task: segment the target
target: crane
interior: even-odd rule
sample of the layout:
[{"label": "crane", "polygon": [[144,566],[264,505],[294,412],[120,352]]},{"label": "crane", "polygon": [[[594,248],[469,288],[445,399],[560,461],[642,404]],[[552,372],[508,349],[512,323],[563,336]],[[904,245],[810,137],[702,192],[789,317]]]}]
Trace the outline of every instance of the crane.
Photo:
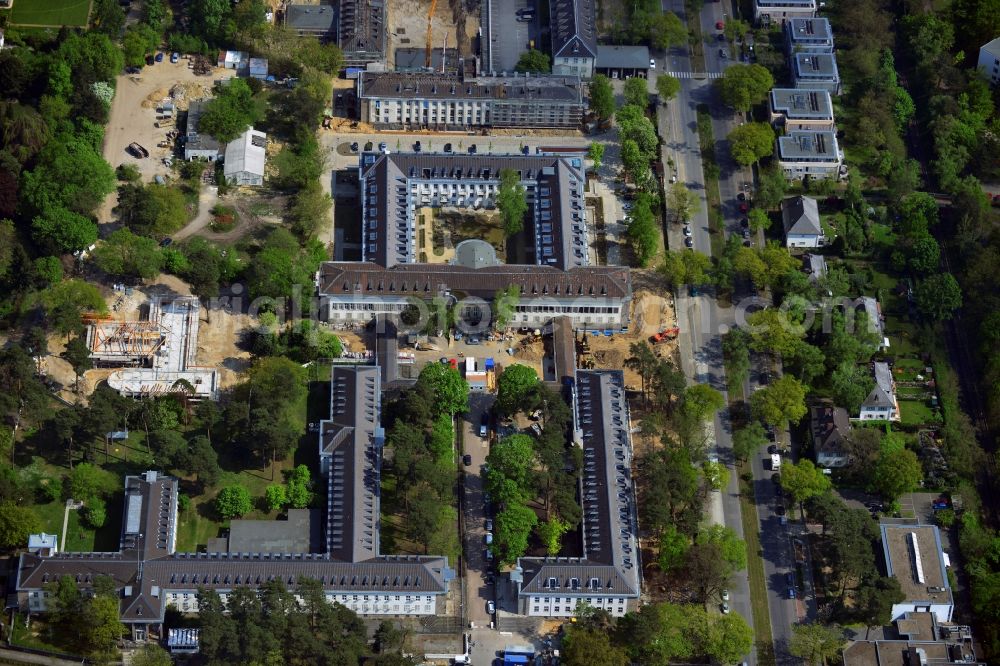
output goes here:
[{"label": "crane", "polygon": [[432,40],[433,34],[432,32],[433,18],[436,7],[437,0],[431,0],[428,16],[425,53],[425,65],[428,69],[432,67]]}]

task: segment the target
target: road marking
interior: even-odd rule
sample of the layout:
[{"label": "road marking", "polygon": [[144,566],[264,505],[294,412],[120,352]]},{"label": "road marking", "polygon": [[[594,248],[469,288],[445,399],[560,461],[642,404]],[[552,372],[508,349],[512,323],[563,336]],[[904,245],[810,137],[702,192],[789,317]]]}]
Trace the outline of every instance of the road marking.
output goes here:
[{"label": "road marking", "polygon": [[667,72],[667,74],[675,78],[682,79],[718,79],[722,77],[722,73],[718,72]]}]

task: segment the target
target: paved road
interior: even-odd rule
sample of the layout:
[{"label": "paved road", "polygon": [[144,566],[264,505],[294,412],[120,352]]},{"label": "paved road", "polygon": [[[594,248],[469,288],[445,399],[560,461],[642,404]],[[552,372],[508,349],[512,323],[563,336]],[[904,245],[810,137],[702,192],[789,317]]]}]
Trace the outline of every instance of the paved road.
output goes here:
[{"label": "paved road", "polygon": [[479,427],[482,414],[491,408],[496,396],[492,394],[472,393],[470,397],[470,410],[460,423],[463,432],[464,454],[471,457],[471,465],[463,465],[463,545],[465,557],[467,619],[477,627],[488,626],[492,618],[487,614],[486,603],[494,598],[494,586],[487,583],[487,573],[490,569],[485,559],[484,527],[485,513],[483,499],[483,480],[480,474],[489,452],[488,440],[479,436]]}]

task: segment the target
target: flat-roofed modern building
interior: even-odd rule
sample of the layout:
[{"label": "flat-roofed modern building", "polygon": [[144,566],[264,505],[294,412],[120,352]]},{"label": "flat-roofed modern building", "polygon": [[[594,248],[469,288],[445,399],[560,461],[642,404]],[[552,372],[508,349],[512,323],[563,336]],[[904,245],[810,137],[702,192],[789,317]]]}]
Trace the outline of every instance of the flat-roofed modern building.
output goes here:
[{"label": "flat-roofed modern building", "polygon": [[[455,574],[444,557],[383,555],[379,550],[379,486],[382,446],[380,369],[376,366],[334,366],[331,375],[330,418],[321,422],[318,445],[321,471],[328,484],[324,525],[316,526],[320,512],[290,512],[287,521],[233,521],[228,537],[208,539],[207,552],[176,552],[178,481],[154,471],[125,478],[125,502],[120,548],[113,552],[59,553],[40,547],[20,555],[16,585],[18,604],[24,611],[41,612],[47,609],[48,584],[70,575],[82,590],[92,590],[98,577],[110,577],[121,595],[120,618],[132,631],[134,640],[143,640],[150,634],[161,635],[166,608],[171,605],[183,612],[198,612],[200,587],[217,591],[224,602],[235,587],[257,588],[278,579],[294,592],[301,577],[319,581],[328,602],[338,602],[363,615],[431,615],[443,611],[443,599]],[[319,548],[312,549],[319,532]]]},{"label": "flat-roofed modern building", "polygon": [[581,504],[583,515],[580,531],[582,538],[582,557],[521,557],[510,576],[518,591],[519,612],[526,616],[563,618],[575,616],[578,604],[608,611],[613,617],[620,617],[636,607],[641,591],[641,565],[639,556],[638,527],[634,487],[629,471],[632,461],[631,426],[623,376],[620,370],[577,370],[572,388],[574,443],[582,449],[584,469],[581,484]]},{"label": "flat-roofed modern building", "polygon": [[549,0],[549,24],[553,54],[552,73],[560,75],[572,75],[587,79],[593,77],[597,49],[595,0]]},{"label": "flat-roofed modern building", "polygon": [[[318,272],[318,293],[324,301],[323,312],[330,321],[367,321],[380,314],[396,315],[416,304],[443,298],[452,304],[460,298],[463,317],[493,298],[496,292],[512,285],[520,286],[520,297],[510,324],[542,326],[561,314],[571,317],[574,328],[617,330],[628,323],[631,288],[628,268],[591,265],[591,246],[584,204],[585,175],[582,155],[549,154],[521,155],[482,155],[427,153],[362,153],[359,176],[362,205],[362,262],[326,262]],[[449,263],[426,263],[426,251],[417,247],[416,219],[420,208],[493,209],[503,169],[517,171],[528,201],[532,244],[527,248],[531,263],[504,264],[495,252],[461,251]]]},{"label": "flat-roofed modern building", "polygon": [[827,91],[832,95],[840,94],[841,81],[835,55],[831,54],[811,53],[793,53],[791,57],[791,64],[794,87],[798,89],[818,89]]},{"label": "flat-roofed modern building", "polygon": [[754,0],[754,18],[757,23],[768,24],[775,23],[783,25],[789,18],[809,18],[815,16],[817,7],[816,0]]},{"label": "flat-roofed modern building", "polygon": [[789,54],[801,52],[833,54],[834,50],[833,32],[829,20],[825,18],[793,17],[788,20],[785,25],[786,46]]},{"label": "flat-roofed modern building", "polygon": [[463,78],[459,75],[431,73],[362,72],[358,80],[359,119],[380,129],[414,129],[463,130],[486,127],[575,128],[580,126],[586,109],[579,78],[575,76],[529,76]]},{"label": "flat-roofed modern building", "polygon": [[798,130],[820,130],[835,131],[835,125],[833,107],[830,93],[825,90],[814,90],[790,88],[774,88],[770,94],[770,120],[773,125],[783,128],[787,132]]},{"label": "flat-roofed modern building", "polygon": [[841,175],[843,167],[843,156],[834,131],[806,131],[798,130],[778,138],[777,156],[779,165],[787,179],[800,179],[806,177],[823,179],[828,178],[837,178]]},{"label": "flat-roofed modern building", "polygon": [[928,612],[907,613],[895,620],[892,627],[886,627],[877,634],[878,638],[854,641],[843,650],[843,665],[849,666],[985,666],[985,662],[977,660],[973,635],[969,626],[940,623],[932,613]]},{"label": "flat-roofed modern building", "polygon": [[908,613],[923,612],[932,613],[938,623],[950,622],[954,608],[953,594],[947,577],[940,532],[936,526],[928,525],[889,524],[883,523],[880,527],[884,557],[888,576],[893,577],[898,581],[905,597],[903,601],[893,605],[890,619],[894,621]]}]

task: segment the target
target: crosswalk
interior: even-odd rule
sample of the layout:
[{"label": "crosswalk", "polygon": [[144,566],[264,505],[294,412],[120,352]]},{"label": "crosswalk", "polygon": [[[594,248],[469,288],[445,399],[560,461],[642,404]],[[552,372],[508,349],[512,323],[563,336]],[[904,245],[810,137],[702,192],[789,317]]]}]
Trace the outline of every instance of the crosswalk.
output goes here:
[{"label": "crosswalk", "polygon": [[675,78],[682,79],[718,79],[722,77],[722,73],[718,72],[665,72],[669,75]]}]

